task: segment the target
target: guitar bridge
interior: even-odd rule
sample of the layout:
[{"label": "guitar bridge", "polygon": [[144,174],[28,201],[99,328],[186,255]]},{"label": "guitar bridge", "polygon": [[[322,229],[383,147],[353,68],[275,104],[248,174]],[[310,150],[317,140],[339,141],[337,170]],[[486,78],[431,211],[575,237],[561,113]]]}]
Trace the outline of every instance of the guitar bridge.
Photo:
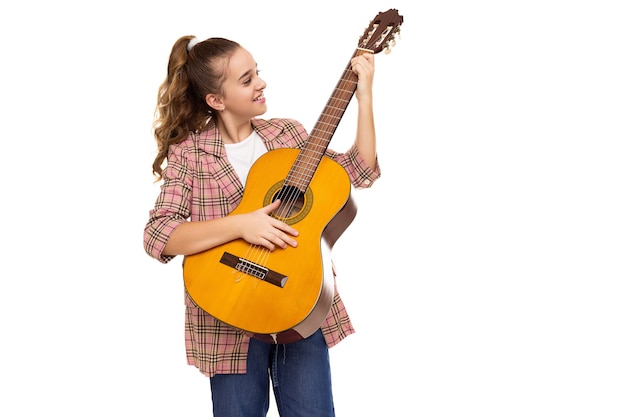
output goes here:
[{"label": "guitar bridge", "polygon": [[251,276],[267,282],[277,286],[283,288],[286,282],[288,277],[244,258],[238,257],[228,252],[224,252],[219,262],[231,267],[238,271],[245,273]]}]

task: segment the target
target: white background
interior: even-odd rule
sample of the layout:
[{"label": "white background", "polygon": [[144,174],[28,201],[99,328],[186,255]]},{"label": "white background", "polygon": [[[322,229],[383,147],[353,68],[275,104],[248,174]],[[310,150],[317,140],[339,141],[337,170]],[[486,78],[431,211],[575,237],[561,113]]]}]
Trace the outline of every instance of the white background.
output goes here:
[{"label": "white background", "polygon": [[[4,2],[0,15],[2,66],[2,229],[3,259],[0,286],[0,378],[3,386],[0,414],[4,416],[210,416],[210,381],[185,363],[180,258],[164,266],[142,252],[142,231],[158,189],[150,175],[154,149],[151,127],[157,89],[164,77],[170,48],[180,35],[221,36],[235,39],[252,52],[267,83],[268,115],[298,118],[311,130],[369,22],[379,12],[396,7],[404,17],[400,38],[390,54],[377,54],[375,84],[379,155],[383,176],[372,189],[354,192],[361,213],[334,248],[340,289],[358,332],[330,351],[338,416],[626,416],[625,194],[626,18],[619,1],[412,1],[309,2],[111,1],[97,3],[62,1]],[[344,151],[353,140],[355,107],[351,105],[330,145]]]}]

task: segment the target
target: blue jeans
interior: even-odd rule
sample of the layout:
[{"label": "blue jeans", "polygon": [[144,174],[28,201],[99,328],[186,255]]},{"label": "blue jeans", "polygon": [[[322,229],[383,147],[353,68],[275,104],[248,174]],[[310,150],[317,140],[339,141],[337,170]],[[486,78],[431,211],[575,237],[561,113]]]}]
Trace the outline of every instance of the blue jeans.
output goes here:
[{"label": "blue jeans", "polygon": [[278,410],[281,417],[334,417],[334,410],[331,381],[329,354],[322,332],[319,330],[308,338],[291,344],[281,345],[270,344],[251,338],[248,355],[246,374],[220,374],[210,377],[214,417],[266,417],[269,407],[269,384],[271,380]]}]

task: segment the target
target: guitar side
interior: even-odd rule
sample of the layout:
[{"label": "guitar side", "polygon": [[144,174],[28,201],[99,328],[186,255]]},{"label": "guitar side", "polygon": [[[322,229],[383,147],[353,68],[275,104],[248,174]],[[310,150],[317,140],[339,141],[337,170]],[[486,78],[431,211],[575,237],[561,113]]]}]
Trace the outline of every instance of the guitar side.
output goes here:
[{"label": "guitar side", "polygon": [[[347,203],[350,195],[350,181],[343,167],[329,158],[323,157],[303,197],[302,206],[283,220],[299,231],[297,247],[271,251],[240,239],[185,258],[183,272],[186,289],[198,306],[221,321],[251,333],[264,335],[281,333],[293,329],[303,338],[313,333],[321,324],[329,311],[334,293],[334,284],[329,256],[330,246],[322,237],[328,225]],[[275,198],[299,153],[299,149],[276,149],[266,153],[255,162],[250,170],[241,203],[229,216],[250,212],[264,207]]]}]

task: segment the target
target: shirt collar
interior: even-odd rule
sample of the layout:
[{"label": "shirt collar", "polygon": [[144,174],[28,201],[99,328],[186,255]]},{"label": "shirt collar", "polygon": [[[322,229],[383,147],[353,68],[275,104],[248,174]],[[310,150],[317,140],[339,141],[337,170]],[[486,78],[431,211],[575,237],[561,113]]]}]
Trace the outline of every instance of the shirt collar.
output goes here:
[{"label": "shirt collar", "polygon": [[[198,148],[208,153],[218,157],[226,157],[226,153],[223,141],[215,123],[214,119],[210,119],[205,128],[200,132],[193,135]],[[265,143],[271,142],[282,131],[281,127],[266,120],[257,118],[253,118],[251,121],[253,128],[259,135]]]}]

